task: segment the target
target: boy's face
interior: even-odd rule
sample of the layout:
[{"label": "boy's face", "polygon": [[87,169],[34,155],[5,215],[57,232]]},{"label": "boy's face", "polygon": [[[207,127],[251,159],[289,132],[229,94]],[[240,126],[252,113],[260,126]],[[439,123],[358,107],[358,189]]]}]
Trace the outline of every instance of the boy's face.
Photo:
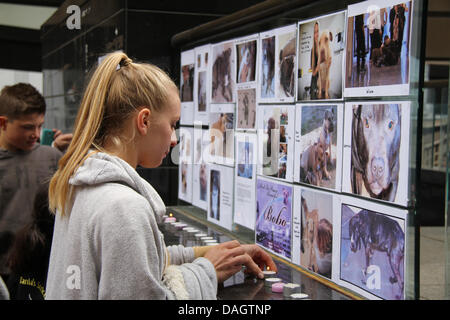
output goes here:
[{"label": "boy's face", "polygon": [[44,114],[36,113],[31,113],[33,114],[24,115],[14,120],[11,120],[4,116],[4,120],[1,125],[0,146],[11,151],[18,151],[16,150],[28,151],[32,149],[40,137],[41,128],[44,122]]}]

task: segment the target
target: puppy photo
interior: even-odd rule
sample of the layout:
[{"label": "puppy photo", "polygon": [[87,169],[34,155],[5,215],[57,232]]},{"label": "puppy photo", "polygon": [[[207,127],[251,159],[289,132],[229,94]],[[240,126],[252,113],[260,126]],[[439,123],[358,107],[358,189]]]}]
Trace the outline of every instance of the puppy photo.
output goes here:
[{"label": "puppy photo", "polygon": [[338,137],[337,130],[337,105],[321,106],[301,106],[301,123],[300,138],[297,142],[300,168],[299,181],[317,186],[335,189],[336,186],[337,176],[337,148]]},{"label": "puppy photo", "polygon": [[353,113],[351,135],[352,139],[351,144],[351,172],[350,170],[351,191],[356,194],[393,202],[396,198],[399,180],[400,160],[401,128],[401,106],[398,104],[385,104],[373,105],[366,104],[362,105],[354,105],[352,109]]},{"label": "puppy photo", "polygon": [[298,27],[298,47],[297,100],[318,100],[341,99],[343,96],[343,86],[342,77],[345,46],[345,12],[341,11],[336,13],[305,21],[299,22]]},{"label": "puppy photo", "polygon": [[[397,217],[347,204],[342,204],[341,229],[341,279],[349,282],[383,299],[397,300],[404,298],[404,287],[405,221]],[[392,213],[393,210],[386,207],[386,212]]]},{"label": "puppy photo", "polygon": [[233,43],[231,42],[220,45],[213,46],[213,55],[212,78],[212,103],[226,103],[233,102],[234,100],[233,92],[235,84],[235,78],[234,76],[235,72],[234,49]]},{"label": "puppy photo", "polygon": [[332,244],[333,234],[332,213],[333,203],[332,196],[326,193],[303,189],[301,197],[301,232],[300,255],[300,264],[307,269],[324,276],[331,278],[332,266]]}]

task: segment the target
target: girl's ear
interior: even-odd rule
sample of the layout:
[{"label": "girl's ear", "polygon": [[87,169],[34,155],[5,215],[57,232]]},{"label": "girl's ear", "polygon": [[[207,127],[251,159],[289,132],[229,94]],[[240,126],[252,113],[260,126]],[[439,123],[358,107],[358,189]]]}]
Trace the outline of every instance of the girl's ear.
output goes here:
[{"label": "girl's ear", "polygon": [[150,127],[150,119],[151,113],[150,109],[146,108],[142,108],[138,113],[137,118],[136,116],[136,121],[138,132],[142,135],[146,135]]},{"label": "girl's ear", "polygon": [[6,130],[7,122],[7,117],[5,116],[0,116],[0,129]]}]

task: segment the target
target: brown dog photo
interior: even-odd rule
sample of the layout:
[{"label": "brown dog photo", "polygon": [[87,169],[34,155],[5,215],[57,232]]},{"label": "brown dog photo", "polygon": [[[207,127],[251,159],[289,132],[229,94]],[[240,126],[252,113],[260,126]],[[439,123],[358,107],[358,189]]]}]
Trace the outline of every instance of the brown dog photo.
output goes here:
[{"label": "brown dog photo", "polygon": [[338,139],[337,110],[337,105],[319,105],[315,106],[302,106],[301,111],[301,129],[299,142],[296,145],[296,157],[299,157],[299,182],[301,182],[317,186],[334,189],[336,185],[337,176],[336,172],[337,168],[337,143]]},{"label": "brown dog photo", "polygon": [[227,103],[234,102],[235,76],[236,71],[235,62],[235,51],[233,42],[229,42],[227,43],[220,44],[213,46],[213,49],[212,82],[212,103]]},{"label": "brown dog photo", "polygon": [[307,269],[326,277],[331,278],[332,266],[333,215],[332,216],[333,200],[331,195],[327,193],[304,189],[303,188],[301,196],[301,233],[300,256],[300,264]]},{"label": "brown dog photo", "polygon": [[345,30],[345,12],[339,12],[334,14],[324,16],[299,23],[298,28],[298,63],[297,100],[316,100],[341,99],[343,90],[342,83],[342,71],[345,42],[344,34]]}]

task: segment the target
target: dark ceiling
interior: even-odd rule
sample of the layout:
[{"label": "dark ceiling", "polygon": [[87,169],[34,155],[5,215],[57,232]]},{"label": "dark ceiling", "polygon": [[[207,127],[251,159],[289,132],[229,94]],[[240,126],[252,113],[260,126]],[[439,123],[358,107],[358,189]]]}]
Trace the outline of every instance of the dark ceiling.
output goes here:
[{"label": "dark ceiling", "polygon": [[0,3],[6,3],[24,5],[47,6],[50,7],[58,7],[65,1],[63,0],[1,0]]}]

